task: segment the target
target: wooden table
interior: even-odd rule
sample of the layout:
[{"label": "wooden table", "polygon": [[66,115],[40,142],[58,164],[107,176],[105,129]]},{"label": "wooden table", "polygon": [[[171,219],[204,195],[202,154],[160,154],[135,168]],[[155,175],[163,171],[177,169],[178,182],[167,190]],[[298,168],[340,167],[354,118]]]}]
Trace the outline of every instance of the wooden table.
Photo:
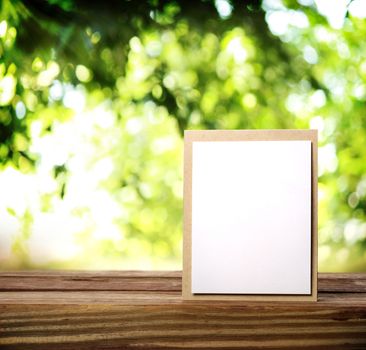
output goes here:
[{"label": "wooden table", "polygon": [[276,303],[242,302],[213,302],[181,301],[181,272],[120,272],[34,272],[0,273],[0,349],[48,349],[176,349],[334,349],[366,349],[366,274],[319,274],[319,302],[281,302]]}]

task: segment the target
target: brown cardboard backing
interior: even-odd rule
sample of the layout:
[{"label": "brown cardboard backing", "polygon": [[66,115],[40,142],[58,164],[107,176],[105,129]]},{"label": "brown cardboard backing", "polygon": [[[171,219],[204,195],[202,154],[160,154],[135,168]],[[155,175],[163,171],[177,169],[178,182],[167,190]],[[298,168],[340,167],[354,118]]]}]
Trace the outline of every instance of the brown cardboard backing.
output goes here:
[{"label": "brown cardboard backing", "polygon": [[[183,241],[183,269],[182,292],[183,299],[188,300],[227,300],[260,301],[317,301],[317,260],[318,256],[317,251],[318,244],[317,233],[317,225],[318,221],[317,214],[318,210],[317,197],[317,172],[318,161],[317,140],[317,130],[197,130],[193,131],[185,131],[184,138],[184,218]],[[311,295],[299,295],[259,294],[234,294],[192,294],[191,289],[191,254],[192,242],[191,238],[192,190],[192,142],[197,141],[285,141],[288,140],[310,140],[312,143],[312,169],[311,173],[312,179],[312,190],[311,245]]]}]

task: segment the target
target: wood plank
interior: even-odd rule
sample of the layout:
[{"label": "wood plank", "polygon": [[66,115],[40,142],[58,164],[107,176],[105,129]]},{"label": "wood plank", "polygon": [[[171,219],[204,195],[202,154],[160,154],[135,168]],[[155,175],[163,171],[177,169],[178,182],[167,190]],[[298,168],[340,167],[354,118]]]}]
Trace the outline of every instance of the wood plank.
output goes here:
[{"label": "wood plank", "polygon": [[149,290],[172,291],[181,291],[181,271],[18,271],[16,272],[0,272],[0,291],[13,291],[30,290],[34,291],[41,290],[45,291],[86,290],[104,290],[127,291]]},{"label": "wood plank", "polygon": [[[323,288],[316,303],[294,302],[182,301],[181,289],[171,283],[171,279],[181,281],[181,276],[179,272],[72,272],[59,272],[31,272],[28,276],[31,286],[27,288],[26,280],[18,285],[23,289],[18,291],[2,289],[0,293],[0,349],[19,350],[82,349],[254,349],[366,349],[366,297],[365,276],[361,274],[325,274],[319,276],[319,285]],[[112,285],[116,288],[128,288],[132,290],[60,290],[46,291],[36,288],[33,278],[41,278],[42,284],[50,277],[60,276],[58,283],[70,277],[78,283],[78,274],[85,289],[96,283],[109,287],[109,279],[117,278],[121,286]],[[19,273],[1,273],[1,278],[22,278]],[[124,279],[128,281],[128,287],[122,286]],[[148,286],[152,279],[152,289]],[[72,281],[67,286],[72,289]]]},{"label": "wood plank", "polygon": [[142,349],[182,348],[187,349],[237,348],[264,349],[284,348],[291,349],[320,349],[328,347],[335,349],[365,349],[366,341],[366,307],[346,307],[342,306],[336,307],[323,305],[309,308],[307,303],[300,305],[243,305],[230,303],[209,303],[205,305],[193,302],[182,302],[172,305],[167,304],[161,305],[58,305],[14,305],[0,306],[0,349],[123,349],[127,348]]},{"label": "wood plank", "polygon": [[[107,304],[130,305],[174,305],[182,303],[181,292],[171,292],[131,291],[25,291],[21,292],[17,291],[6,291],[0,293],[0,305],[9,305],[34,304],[38,305],[45,304],[51,304],[55,305],[64,304]],[[317,302],[313,303],[293,301],[289,302],[285,301],[274,303],[276,305],[282,304],[296,306],[301,306],[305,308],[311,309],[313,304],[317,308],[323,305],[332,306],[366,307],[366,293],[320,293]],[[269,306],[273,304],[271,301],[242,301],[237,300],[233,301],[191,301],[199,305],[225,305],[227,304],[232,306],[249,304],[265,306]]]},{"label": "wood plank", "polygon": [[319,273],[318,284],[318,290],[322,292],[328,292],[332,293],[341,292],[349,292],[356,293],[361,292],[361,293],[366,291],[366,273]]},{"label": "wood plank", "polygon": [[[21,271],[17,272],[0,272],[0,291],[19,291],[23,290],[40,291],[58,291],[73,290],[77,291],[90,290],[130,291],[143,290],[170,291],[181,291],[182,281],[181,282],[182,275],[181,271]],[[318,292],[344,292],[361,293],[366,291],[366,274],[358,273],[349,274],[339,273],[318,273]]]}]

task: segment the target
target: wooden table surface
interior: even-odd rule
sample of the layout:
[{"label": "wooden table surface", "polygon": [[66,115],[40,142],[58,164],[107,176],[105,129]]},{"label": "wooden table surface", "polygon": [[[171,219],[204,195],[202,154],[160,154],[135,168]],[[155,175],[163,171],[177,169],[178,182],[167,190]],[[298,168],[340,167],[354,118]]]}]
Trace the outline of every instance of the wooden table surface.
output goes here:
[{"label": "wooden table surface", "polygon": [[0,349],[48,349],[216,349],[366,349],[366,274],[319,274],[319,293],[318,302],[263,302],[183,301],[181,297],[181,272],[42,272],[0,272]]}]

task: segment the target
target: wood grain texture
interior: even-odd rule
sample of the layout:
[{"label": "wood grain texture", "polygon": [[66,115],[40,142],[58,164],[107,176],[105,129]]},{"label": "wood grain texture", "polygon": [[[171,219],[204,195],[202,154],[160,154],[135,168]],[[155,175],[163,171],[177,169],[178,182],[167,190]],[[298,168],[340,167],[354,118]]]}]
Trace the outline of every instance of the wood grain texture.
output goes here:
[{"label": "wood grain texture", "polygon": [[0,272],[0,291],[19,291],[23,290],[34,291],[59,291],[78,290],[83,291],[92,290],[127,291],[152,291],[156,290],[163,291],[181,291],[181,271],[18,271],[16,272]]},{"label": "wood grain texture", "polygon": [[[184,349],[366,349],[366,274],[319,274],[319,297],[317,303],[299,302],[190,301],[183,301],[181,295],[181,272],[66,272],[32,272],[28,274],[29,289],[26,281],[18,285],[19,291],[3,288],[4,278],[15,278],[28,273],[0,273],[0,349]],[[37,289],[34,279],[53,278],[61,287],[66,277],[71,289],[70,277],[78,283],[77,276],[81,279],[83,290],[56,290],[42,291],[42,287]],[[118,285],[108,280],[113,278],[118,279]],[[110,285],[117,289],[109,291]]]},{"label": "wood grain texture", "polygon": [[[30,271],[0,272],[0,291],[99,291],[97,290],[106,291],[181,291],[182,287],[182,271],[46,271]],[[366,274],[360,273],[353,273],[349,274],[341,273],[318,273],[318,292],[350,292],[354,293],[366,291]]]}]

